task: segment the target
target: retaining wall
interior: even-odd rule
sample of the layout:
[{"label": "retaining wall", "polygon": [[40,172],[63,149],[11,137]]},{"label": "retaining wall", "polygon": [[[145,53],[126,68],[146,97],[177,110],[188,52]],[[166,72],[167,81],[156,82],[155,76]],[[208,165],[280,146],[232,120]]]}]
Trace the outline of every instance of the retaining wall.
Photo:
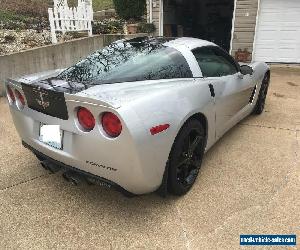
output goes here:
[{"label": "retaining wall", "polygon": [[64,68],[70,66],[93,52],[119,39],[140,36],[146,34],[124,35],[117,35],[114,34],[110,35],[98,35],[91,37],[79,39],[58,44],[45,46],[16,53],[0,56],[0,96],[4,95],[4,81],[8,78],[20,76],[58,68]]}]

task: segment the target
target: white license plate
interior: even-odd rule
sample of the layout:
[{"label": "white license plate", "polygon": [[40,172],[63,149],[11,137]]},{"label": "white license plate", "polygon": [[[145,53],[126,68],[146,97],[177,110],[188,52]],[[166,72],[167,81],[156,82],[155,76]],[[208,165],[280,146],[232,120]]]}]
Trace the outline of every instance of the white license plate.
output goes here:
[{"label": "white license plate", "polygon": [[46,125],[41,123],[40,126],[39,140],[45,144],[57,149],[60,149],[60,151],[63,147],[62,141],[63,137],[63,131],[61,130],[59,125]]}]

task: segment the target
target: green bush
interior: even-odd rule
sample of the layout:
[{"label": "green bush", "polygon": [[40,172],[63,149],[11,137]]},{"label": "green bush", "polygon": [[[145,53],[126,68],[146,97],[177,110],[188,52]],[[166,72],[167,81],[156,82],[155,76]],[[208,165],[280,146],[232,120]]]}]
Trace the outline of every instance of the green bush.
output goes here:
[{"label": "green bush", "polygon": [[106,19],[102,21],[94,21],[93,24],[92,29],[93,27],[93,34],[112,34],[123,33],[123,25],[124,25],[123,21],[120,20]]},{"label": "green bush", "polygon": [[47,11],[50,1],[44,0],[0,0],[0,4],[2,12],[3,11],[9,11],[14,13],[18,15],[22,15],[32,17],[42,16],[47,17],[48,15],[48,11]]},{"label": "green bush", "polygon": [[7,29],[11,30],[20,29],[29,29],[40,30],[49,28],[49,25],[48,20],[46,17],[36,16],[32,17],[14,13],[14,12],[6,10],[0,10],[0,29]]},{"label": "green bush", "polygon": [[29,17],[19,14],[17,14],[11,11],[4,10],[0,10],[0,21],[13,21],[11,20],[15,21],[24,22],[28,21]]},{"label": "green bush", "polygon": [[137,32],[140,33],[154,33],[156,29],[155,25],[152,23],[140,23],[138,26]]},{"label": "green bush", "polygon": [[48,15],[47,9],[50,2],[50,0],[0,0],[0,29],[16,30],[31,29],[41,31],[42,29],[49,28]]},{"label": "green bush", "polygon": [[16,39],[17,38],[13,35],[5,35],[4,38],[4,42],[7,43],[11,43],[15,41]]},{"label": "green bush", "polygon": [[133,19],[136,20],[140,20],[145,13],[146,9],[146,0],[113,0],[115,7],[116,12],[120,18],[122,18],[128,21],[129,20]]},{"label": "green bush", "polygon": [[[93,3],[93,9],[95,12],[107,9],[112,9],[114,8],[112,0],[93,0],[92,5]],[[76,7],[78,3],[78,0],[68,0],[68,5],[71,7]]]}]

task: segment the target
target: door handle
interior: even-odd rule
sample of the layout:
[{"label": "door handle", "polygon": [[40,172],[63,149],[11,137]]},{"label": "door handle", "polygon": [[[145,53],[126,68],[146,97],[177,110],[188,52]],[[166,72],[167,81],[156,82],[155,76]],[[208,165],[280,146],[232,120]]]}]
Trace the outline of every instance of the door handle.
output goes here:
[{"label": "door handle", "polygon": [[215,92],[214,88],[212,84],[207,85],[209,86],[210,92],[212,97],[215,97]]}]

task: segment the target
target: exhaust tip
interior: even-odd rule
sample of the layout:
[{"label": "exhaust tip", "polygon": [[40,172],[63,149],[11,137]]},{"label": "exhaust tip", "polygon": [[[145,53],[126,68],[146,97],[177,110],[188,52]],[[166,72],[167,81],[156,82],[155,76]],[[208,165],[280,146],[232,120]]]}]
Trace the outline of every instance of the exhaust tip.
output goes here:
[{"label": "exhaust tip", "polygon": [[64,179],[68,182],[69,182],[75,186],[79,185],[86,181],[84,177],[80,175],[73,171],[67,171],[65,172],[64,172],[62,176],[63,176]]},{"label": "exhaust tip", "polygon": [[41,160],[41,164],[43,168],[51,172],[51,173],[55,173],[59,171],[60,169],[61,171],[61,167],[50,162],[46,160],[42,161]]}]

